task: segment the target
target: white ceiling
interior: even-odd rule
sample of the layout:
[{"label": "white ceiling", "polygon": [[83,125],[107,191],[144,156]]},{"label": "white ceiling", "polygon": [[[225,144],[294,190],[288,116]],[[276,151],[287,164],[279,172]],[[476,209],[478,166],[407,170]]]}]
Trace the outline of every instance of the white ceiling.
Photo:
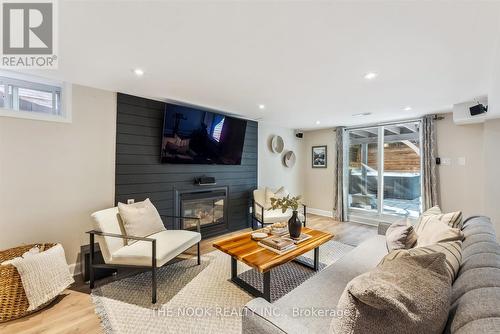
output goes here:
[{"label": "white ceiling", "polygon": [[[497,52],[500,33],[500,2],[389,2],[369,1],[352,3],[342,2],[169,2],[65,1],[60,6],[59,68],[55,71],[37,71],[41,75],[90,86],[144,96],[177,100],[200,105],[293,128],[305,129],[407,118],[422,114],[451,109],[452,104],[488,94],[492,84],[494,65],[500,58]],[[374,81],[367,81],[362,77],[371,70],[380,74]],[[131,70],[138,67],[146,72],[142,78],[135,77]],[[355,117],[351,115],[371,111],[371,116]],[[259,110],[258,104],[266,104],[266,110]],[[413,107],[412,111],[402,111],[408,105]]]}]

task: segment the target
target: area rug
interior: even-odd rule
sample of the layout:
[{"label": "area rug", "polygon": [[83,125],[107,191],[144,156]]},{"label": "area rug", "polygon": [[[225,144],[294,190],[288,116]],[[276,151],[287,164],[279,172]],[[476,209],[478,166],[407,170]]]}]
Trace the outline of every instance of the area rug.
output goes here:
[{"label": "area rug", "polygon": [[[218,250],[202,256],[202,264],[198,266],[195,258],[177,262],[158,269],[158,301],[156,305],[151,305],[151,274],[147,272],[123,279],[95,288],[91,294],[105,333],[241,333],[241,313],[244,305],[254,297],[230,282],[230,257]],[[293,261],[273,269],[271,290],[272,300],[275,301],[317,273]],[[320,247],[320,268],[330,265],[355,247],[335,241],[329,241]],[[262,283],[262,275],[239,262],[238,267],[239,277],[259,288]],[[303,255],[301,260],[312,261],[313,251]]]}]

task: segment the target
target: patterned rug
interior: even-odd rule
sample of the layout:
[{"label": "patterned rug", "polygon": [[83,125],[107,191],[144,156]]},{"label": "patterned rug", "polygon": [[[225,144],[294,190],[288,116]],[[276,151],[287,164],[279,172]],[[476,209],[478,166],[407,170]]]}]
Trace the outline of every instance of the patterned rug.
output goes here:
[{"label": "patterned rug", "polygon": [[[241,309],[253,297],[230,281],[230,257],[218,250],[202,256],[202,265],[196,265],[196,258],[180,261],[163,267],[158,270],[158,301],[156,305],[151,305],[151,274],[147,272],[123,279],[95,288],[91,294],[105,333],[241,333]],[[317,273],[293,261],[273,269],[271,284],[272,301],[275,301]],[[336,241],[329,241],[320,247],[320,268],[330,265],[354,248],[353,247]],[[261,289],[262,275],[238,261],[239,277]],[[313,253],[312,251],[300,258],[306,261],[312,261]]]}]

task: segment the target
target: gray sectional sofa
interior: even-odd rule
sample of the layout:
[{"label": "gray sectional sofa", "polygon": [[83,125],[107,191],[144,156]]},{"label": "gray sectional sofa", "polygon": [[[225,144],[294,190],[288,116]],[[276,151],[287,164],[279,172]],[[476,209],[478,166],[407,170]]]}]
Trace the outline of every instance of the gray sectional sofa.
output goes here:
[{"label": "gray sectional sofa", "polygon": [[[245,307],[242,319],[243,333],[301,333],[329,333],[333,313],[344,288],[351,279],[375,267],[387,253],[384,235],[377,235],[365,241],[342,258],[314,276],[283,297],[272,304],[261,298],[252,299]],[[469,334],[482,333],[500,333],[500,246],[497,241],[494,229],[489,218],[482,216],[473,216],[464,221],[462,227],[465,237],[462,246],[462,257],[460,271],[452,286],[452,297],[448,322],[445,333]]]}]

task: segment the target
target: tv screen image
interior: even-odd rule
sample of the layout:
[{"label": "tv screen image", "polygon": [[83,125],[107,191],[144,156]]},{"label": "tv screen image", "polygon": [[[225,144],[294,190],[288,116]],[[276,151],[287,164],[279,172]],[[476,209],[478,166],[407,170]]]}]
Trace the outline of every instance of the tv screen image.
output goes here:
[{"label": "tv screen image", "polygon": [[161,163],[188,164],[209,164],[240,165],[243,149],[247,122],[244,120],[205,110],[167,103],[165,109],[161,153]]}]

